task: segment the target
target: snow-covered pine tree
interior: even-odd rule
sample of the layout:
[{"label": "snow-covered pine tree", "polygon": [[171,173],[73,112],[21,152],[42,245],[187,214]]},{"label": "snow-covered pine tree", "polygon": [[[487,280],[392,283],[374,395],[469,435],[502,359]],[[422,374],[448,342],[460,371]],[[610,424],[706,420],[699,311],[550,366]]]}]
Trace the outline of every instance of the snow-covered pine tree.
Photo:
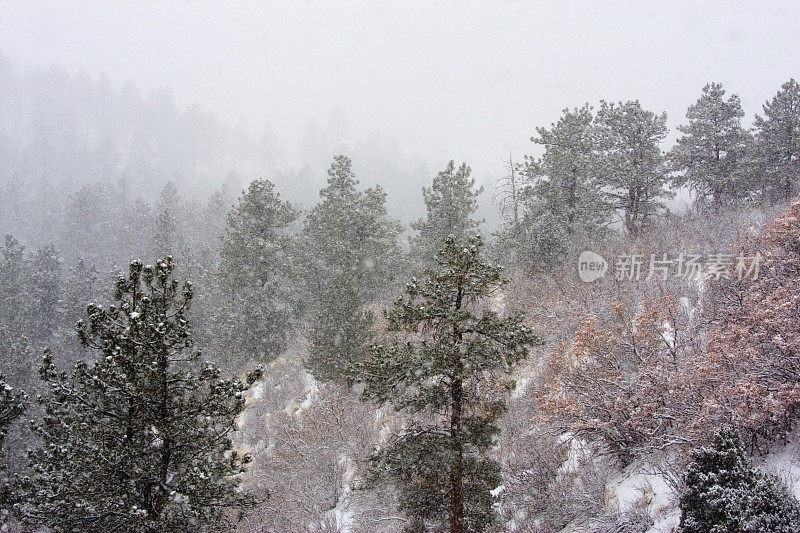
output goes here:
[{"label": "snow-covered pine tree", "polygon": [[338,381],[350,384],[353,379],[353,367],[367,355],[369,344],[373,337],[374,316],[370,311],[364,309],[364,302],[353,279],[333,279],[318,296],[311,329],[308,336],[309,344],[309,358],[306,363],[316,378],[325,381]]},{"label": "snow-covered pine tree", "polygon": [[371,319],[362,306],[380,290],[385,288],[396,266],[399,253],[397,239],[401,228],[398,222],[387,217],[385,202],[385,194],[380,186],[360,190],[349,158],[340,155],[335,157],[329,170],[327,186],[320,191],[322,202],[313,208],[305,221],[303,233],[306,256],[306,276],[309,295],[313,302],[310,337],[311,341],[307,365],[316,378],[327,380],[348,380],[347,370],[365,351]]},{"label": "snow-covered pine tree", "polygon": [[777,533],[792,533],[800,530],[800,506],[797,501],[779,482],[775,477],[759,472],[746,457],[742,441],[737,431],[730,427],[723,427],[716,434],[713,446],[697,450],[685,474],[686,492],[681,496],[679,504],[681,511],[680,530],[684,533],[768,532]]},{"label": "snow-covered pine tree", "polygon": [[43,442],[30,453],[31,475],[18,480],[20,495],[14,507],[26,521],[58,531],[110,531],[153,532],[226,530],[233,516],[251,506],[253,498],[239,490],[238,477],[250,457],[233,448],[231,439],[236,417],[244,408],[243,392],[258,377],[260,369],[249,373],[245,382],[221,377],[218,369],[193,349],[192,331],[187,314],[194,290],[189,282],[182,286],[172,277],[173,263],[170,256],[152,266],[136,261],[131,264],[128,276],[117,279],[114,305],[106,307],[90,304],[87,309],[88,320],[76,326],[82,345],[99,353],[97,361],[77,363],[70,374],[58,371],[47,351],[39,373],[49,387],[49,393],[39,398],[44,414],[34,427]]},{"label": "snow-covered pine tree", "polygon": [[3,444],[10,426],[25,410],[27,398],[24,392],[20,391],[15,391],[13,387],[7,383],[4,376],[0,373],[0,530],[1,530],[8,512],[8,506],[11,502],[12,488],[7,477],[7,471],[5,457],[3,450]]},{"label": "snow-covered pine tree", "polygon": [[526,157],[520,171],[526,185],[522,191],[523,214],[516,237],[500,243],[514,250],[518,263],[528,270],[535,271],[548,268],[567,253],[568,241],[573,234],[595,235],[609,224],[614,209],[602,196],[598,178],[599,166],[599,154],[595,137],[595,124],[590,105],[586,104],[582,108],[565,109],[561,118],[548,129],[541,127],[536,129],[538,137],[532,137],[531,141],[544,147],[545,151],[541,158]]},{"label": "snow-covered pine tree", "polygon": [[46,344],[52,333],[59,326],[59,316],[62,310],[62,271],[60,258],[53,244],[46,244],[38,249],[29,262],[26,296],[29,302],[27,315],[27,320],[31,321],[35,334],[30,337]]},{"label": "snow-covered pine tree", "polygon": [[666,112],[659,115],[642,108],[637,100],[618,104],[603,102],[597,114],[597,135],[601,156],[601,184],[606,198],[610,205],[622,212],[625,229],[632,234],[637,234],[665,208],[662,199],[672,196],[665,186],[668,179],[668,171],[660,145],[668,134]]},{"label": "snow-covered pine tree", "polygon": [[688,183],[695,194],[697,203],[719,209],[739,198],[746,197],[749,192],[746,176],[742,171],[741,166],[751,139],[747,131],[742,128],[741,119],[744,115],[738,96],[734,94],[724,100],[725,91],[720,83],[711,83],[704,86],[702,96],[687,109],[688,124],[679,126],[678,130],[683,134],[668,155],[673,170],[680,172],[673,180],[674,184],[680,186]]},{"label": "snow-covered pine tree", "polygon": [[526,214],[531,223],[546,213],[569,234],[578,233],[594,233],[606,226],[612,214],[601,194],[599,180],[599,156],[591,107],[587,104],[580,108],[565,109],[561,118],[548,129],[542,127],[536,128],[538,137],[532,137],[531,141],[544,147],[545,151],[541,158],[526,157],[523,173],[530,185],[526,190]]},{"label": "snow-covered pine tree", "polygon": [[486,264],[481,256],[482,240],[478,235],[463,241],[449,235],[437,257],[440,267],[421,283],[414,279],[407,285],[405,297],[398,298],[393,308],[385,312],[390,329],[403,337],[389,344],[372,346],[371,355],[359,371],[364,385],[363,399],[391,405],[398,411],[410,415],[406,428],[371,456],[372,471],[376,478],[388,477],[398,490],[401,509],[410,519],[407,531],[420,531],[432,525],[456,533],[485,530],[493,521],[495,496],[490,492],[501,484],[500,466],[487,454],[499,432],[497,421],[506,408],[505,396],[515,385],[509,376],[515,364],[527,356],[529,348],[542,342],[525,324],[522,314],[503,317],[485,308],[487,301],[504,283],[499,267]]},{"label": "snow-covered pine tree", "polygon": [[756,115],[754,124],[756,131],[757,150],[764,176],[763,188],[766,196],[772,200],[788,200],[800,191],[800,84],[793,78],[782,85],[781,90],[768,102],[763,105],[764,116]]},{"label": "snow-covered pine tree", "polygon": [[449,234],[461,239],[466,238],[470,233],[476,231],[482,222],[473,218],[477,208],[477,198],[483,190],[483,186],[475,189],[475,180],[471,175],[471,168],[463,162],[457,169],[452,159],[445,169],[434,177],[431,187],[423,187],[423,194],[426,210],[426,218],[412,223],[412,228],[420,232],[411,242],[412,252],[416,261],[423,267],[435,267],[437,253],[442,247]]},{"label": "snow-covered pine tree", "polygon": [[47,244],[38,249],[35,254],[26,254],[23,246],[10,235],[6,235],[0,253],[0,371],[19,386],[32,391],[30,380],[36,381],[35,374],[38,356],[26,357],[34,353],[39,353],[52,339],[53,334],[62,324],[62,275],[59,257],[53,245]]},{"label": "snow-covered pine tree", "polygon": [[269,180],[254,180],[228,215],[220,253],[219,278],[222,298],[220,316],[214,331],[237,359],[255,358],[267,361],[284,349],[297,307],[295,295],[292,290],[293,270],[293,242],[288,229],[299,215],[289,202],[282,200]]}]

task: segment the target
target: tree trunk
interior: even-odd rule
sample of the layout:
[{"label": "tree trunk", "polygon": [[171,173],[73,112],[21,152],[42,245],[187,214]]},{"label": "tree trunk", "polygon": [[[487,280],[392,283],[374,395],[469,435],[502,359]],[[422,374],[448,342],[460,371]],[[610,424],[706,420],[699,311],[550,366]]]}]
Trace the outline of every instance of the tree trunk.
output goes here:
[{"label": "tree trunk", "polygon": [[165,350],[160,357],[160,411],[159,416],[162,427],[162,437],[161,462],[159,472],[159,478],[160,485],[157,489],[159,497],[156,509],[159,516],[164,506],[164,501],[167,496],[166,489],[168,483],[172,452],[172,442],[170,432],[171,428],[169,422],[170,413],[168,380],[169,376],[169,355]]},{"label": "tree trunk", "polygon": [[[462,415],[463,387],[462,377],[463,367],[463,362],[461,358],[460,347],[464,336],[454,324],[453,329],[453,376],[450,388],[452,404],[450,422],[450,432],[452,451],[453,456],[450,471],[450,533],[465,533],[463,514],[464,504],[463,487],[463,448],[460,431]],[[463,279],[459,284],[454,307],[456,312],[462,307],[463,287]]]},{"label": "tree trunk", "polygon": [[451,386],[451,391],[453,402],[451,417],[451,433],[453,457],[450,472],[451,493],[450,504],[450,533],[464,533],[463,512],[464,502],[462,481],[463,477],[463,449],[460,436],[462,390],[462,383],[460,379],[456,379]]}]

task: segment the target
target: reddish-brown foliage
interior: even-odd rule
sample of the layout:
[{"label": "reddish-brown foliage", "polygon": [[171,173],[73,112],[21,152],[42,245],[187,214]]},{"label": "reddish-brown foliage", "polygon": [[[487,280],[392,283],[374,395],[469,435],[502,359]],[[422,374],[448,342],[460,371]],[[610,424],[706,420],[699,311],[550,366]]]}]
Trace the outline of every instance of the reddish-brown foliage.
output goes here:
[{"label": "reddish-brown foliage", "polygon": [[561,343],[550,355],[543,379],[545,385],[536,396],[539,410],[535,422],[553,424],[560,430],[602,445],[625,464],[638,454],[666,448],[673,444],[686,442],[678,433],[679,422],[693,406],[685,398],[685,391],[678,374],[689,341],[687,312],[675,298],[664,297],[657,301],[646,301],[635,311],[627,310],[622,304],[615,304],[609,317],[603,320],[593,316],[587,318],[570,343]]},{"label": "reddish-brown foliage", "polygon": [[766,226],[762,235],[742,244],[748,255],[763,254],[758,278],[729,282],[714,293],[715,328],[709,335],[707,353],[695,363],[693,373],[704,392],[703,420],[728,416],[741,426],[767,437],[788,431],[800,405],[800,201],[796,201],[778,218]]}]

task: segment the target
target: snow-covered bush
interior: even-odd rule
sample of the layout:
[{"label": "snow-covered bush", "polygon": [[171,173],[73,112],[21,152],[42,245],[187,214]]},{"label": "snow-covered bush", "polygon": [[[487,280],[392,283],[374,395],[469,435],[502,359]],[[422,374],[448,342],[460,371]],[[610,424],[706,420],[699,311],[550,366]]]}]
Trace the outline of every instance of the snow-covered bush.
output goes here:
[{"label": "snow-covered bush", "polygon": [[687,489],[680,499],[680,507],[683,513],[680,524],[683,533],[765,532],[788,533],[800,530],[800,504],[780,483],[777,477],[759,472],[746,457],[743,444],[738,432],[729,427],[724,427],[716,434],[713,446],[697,449],[685,475]]}]

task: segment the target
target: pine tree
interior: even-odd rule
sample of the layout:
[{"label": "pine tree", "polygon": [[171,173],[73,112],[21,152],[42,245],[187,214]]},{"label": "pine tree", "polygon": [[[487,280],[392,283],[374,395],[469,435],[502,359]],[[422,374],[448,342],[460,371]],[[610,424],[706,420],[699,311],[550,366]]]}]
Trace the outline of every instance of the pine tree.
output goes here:
[{"label": "pine tree", "polygon": [[604,188],[604,193],[610,205],[622,211],[625,228],[630,234],[637,234],[664,209],[663,199],[671,195],[664,187],[668,178],[665,158],[659,146],[667,136],[666,112],[659,115],[643,109],[637,100],[618,104],[603,102],[597,116],[598,128],[598,141],[601,152],[601,184]]},{"label": "pine tree", "polygon": [[0,260],[0,310],[4,319],[0,324],[0,330],[5,338],[13,332],[25,331],[23,322],[25,315],[25,302],[24,291],[26,284],[26,263],[23,246],[11,235],[5,235]]},{"label": "pine tree", "polygon": [[8,506],[12,501],[12,488],[9,483],[6,472],[7,468],[5,458],[3,454],[3,444],[10,426],[25,410],[27,398],[24,392],[20,391],[16,391],[5,381],[5,377],[0,373],[0,530],[4,531],[3,527],[8,511]]},{"label": "pine tree", "polygon": [[48,394],[39,398],[44,414],[35,428],[43,443],[30,453],[31,475],[19,480],[20,497],[14,507],[26,521],[58,531],[126,531],[147,532],[227,530],[232,512],[246,510],[253,502],[251,497],[239,490],[237,477],[250,459],[232,448],[231,435],[235,428],[235,418],[244,408],[243,392],[258,376],[257,370],[249,374],[246,382],[221,378],[219,370],[210,362],[201,362],[200,353],[194,350],[188,312],[194,290],[189,282],[182,286],[172,277],[173,263],[170,256],[153,266],[132,262],[128,276],[120,276],[116,283],[115,304],[107,307],[90,304],[87,308],[88,320],[76,326],[82,345],[99,353],[93,363],[79,362],[70,374],[58,371],[47,351],[39,373],[50,389]]},{"label": "pine tree", "polygon": [[[130,255],[138,255],[152,248],[154,219],[151,207],[140,198],[136,198],[131,195],[129,182],[123,177],[116,183],[102,182],[84,186],[70,194],[66,202],[62,242],[70,246],[62,250],[68,255],[82,256],[89,263],[104,271],[119,265],[125,265]],[[152,231],[141,231],[149,227]]]},{"label": "pine tree", "polygon": [[[10,369],[8,364],[15,360],[13,355],[15,344],[29,333],[29,329],[26,325],[25,316],[25,308],[26,302],[24,297],[25,281],[25,268],[24,249],[12,235],[6,235],[3,242],[0,259],[0,315],[2,319],[0,323],[0,359],[4,364],[3,368],[8,375]],[[18,378],[18,372],[11,372],[11,378]]]},{"label": "pine tree", "polygon": [[29,265],[27,294],[30,299],[29,310],[27,314],[28,320],[32,321],[39,340],[44,341],[48,340],[54,329],[58,326],[60,314],[62,310],[62,275],[61,262],[55,247],[51,244],[47,244],[37,250]]},{"label": "pine tree", "polygon": [[537,128],[538,137],[532,137],[531,141],[545,147],[544,155],[537,159],[527,155],[520,171],[526,183],[521,195],[523,214],[516,237],[506,236],[500,241],[513,250],[519,264],[528,270],[535,272],[551,267],[567,253],[568,240],[575,234],[594,235],[603,231],[610,221],[613,210],[602,194],[598,177],[600,157],[595,133],[596,127],[590,106],[586,104],[582,107],[563,111],[563,116],[549,128]]},{"label": "pine tree", "polygon": [[729,427],[724,427],[716,434],[714,446],[695,451],[693,462],[689,465],[684,478],[688,490],[680,498],[679,506],[682,512],[680,530],[685,533],[772,532],[777,533],[791,533],[800,530],[800,505],[773,476],[766,475],[755,469],[745,455],[744,447],[738,432]]},{"label": "pine tree", "polygon": [[186,207],[181,203],[177,188],[172,181],[168,181],[161,190],[158,201],[155,206],[153,240],[155,252],[159,257],[182,252],[187,243],[185,237],[182,233],[182,228],[186,226],[185,215]]},{"label": "pine tree", "polygon": [[749,191],[741,166],[751,137],[741,126],[741,119],[744,115],[738,95],[733,94],[725,101],[725,91],[720,83],[709,83],[703,89],[703,94],[687,111],[688,124],[677,127],[683,134],[669,154],[672,169],[683,173],[672,180],[674,184],[680,186],[688,183],[696,196],[696,202],[701,205],[712,205],[716,210],[739,198],[746,197]]},{"label": "pine tree", "polygon": [[63,307],[69,324],[74,325],[81,317],[85,310],[86,302],[94,301],[101,295],[100,284],[100,275],[96,268],[92,265],[87,265],[83,258],[79,258],[74,265],[70,267],[65,281],[64,288]]},{"label": "pine tree", "polygon": [[400,223],[388,217],[386,209],[386,196],[380,185],[360,190],[349,158],[341,155],[335,157],[328,172],[327,186],[319,191],[322,201],[312,209],[305,221],[303,230],[309,254],[307,260],[309,283],[312,292],[321,289],[334,278],[358,277],[363,296],[372,296],[391,278],[391,274],[398,252],[397,237],[401,229]]},{"label": "pine tree", "polygon": [[500,235],[499,244],[512,248],[516,262],[524,269],[532,274],[540,273],[551,268],[564,258],[568,252],[569,240],[570,236],[562,223],[561,218],[550,213],[544,213],[535,217],[525,215],[517,238],[511,241],[509,236]]},{"label": "pine tree", "polygon": [[368,347],[373,335],[374,318],[372,313],[364,308],[364,302],[359,293],[357,285],[352,279],[332,280],[319,295],[312,319],[312,327],[309,333],[309,358],[306,362],[316,378],[325,381],[338,381],[346,383],[353,383],[353,367],[367,355]]},{"label": "pine tree", "polygon": [[781,89],[770,102],[765,103],[763,107],[764,116],[756,115],[755,122],[757,149],[764,175],[763,189],[766,197],[772,200],[786,200],[797,194],[800,189],[800,84],[793,78],[782,85]]},{"label": "pine tree", "polygon": [[526,216],[531,222],[546,214],[558,222],[569,235],[577,232],[592,233],[601,229],[609,222],[610,210],[602,198],[598,179],[599,161],[593,114],[589,105],[571,110],[565,109],[561,118],[548,129],[540,127],[536,129],[539,136],[530,138],[532,142],[544,146],[545,154],[537,160],[527,156],[523,172],[530,184],[526,192]]},{"label": "pine tree", "polygon": [[493,311],[480,309],[504,282],[499,268],[485,263],[481,256],[482,238],[472,237],[465,241],[449,236],[437,257],[440,267],[421,283],[414,279],[407,285],[405,297],[399,297],[393,308],[385,312],[390,330],[404,337],[390,344],[379,344],[371,347],[371,356],[359,370],[364,384],[363,399],[391,405],[397,410],[411,415],[407,427],[371,456],[373,474],[377,477],[388,476],[399,490],[401,509],[411,518],[408,531],[419,531],[430,525],[449,526],[450,532],[483,531],[492,523],[494,498],[490,492],[501,483],[500,466],[487,454],[499,432],[497,420],[506,409],[504,395],[515,386],[509,376],[515,364],[525,358],[530,347],[541,342],[523,322],[524,317],[519,314],[503,318]]},{"label": "pine tree", "polygon": [[52,335],[61,324],[62,293],[60,260],[54,246],[47,244],[38,249],[34,255],[26,254],[23,247],[12,236],[6,235],[0,258],[0,370],[15,382],[29,390],[28,376],[35,373],[37,357],[30,359],[25,357],[31,348],[41,349],[52,340]]},{"label": "pine tree", "polygon": [[477,207],[477,198],[484,188],[474,189],[475,179],[471,177],[471,169],[463,162],[457,169],[452,159],[445,169],[434,178],[431,187],[423,187],[423,195],[427,213],[425,220],[419,220],[412,224],[412,228],[420,232],[412,241],[412,251],[419,263],[425,267],[435,265],[437,253],[441,248],[448,235],[453,235],[458,238],[465,238],[479,227],[481,222],[473,218]]},{"label": "pine tree", "polygon": [[283,350],[296,312],[296,296],[292,293],[293,265],[293,242],[288,228],[297,218],[298,212],[275,191],[273,184],[267,180],[254,180],[227,216],[227,225],[223,238],[220,254],[219,278],[223,301],[221,316],[216,329],[220,338],[239,355],[268,359]]},{"label": "pine tree", "polygon": [[387,217],[384,191],[378,186],[360,190],[349,158],[340,155],[335,157],[328,174],[327,186],[320,191],[322,201],[308,214],[303,230],[306,253],[306,276],[308,289],[313,303],[310,338],[311,342],[307,365],[316,377],[327,380],[350,379],[344,374],[367,348],[358,341],[368,338],[366,329],[371,322],[362,306],[383,288],[390,279],[399,254],[397,239],[400,229],[399,223]]},{"label": "pine tree", "polygon": [[[542,264],[539,260],[542,256],[540,248],[551,246],[546,236],[557,234],[562,248],[566,247],[566,232],[561,231],[554,220],[543,228],[539,223],[542,217],[535,218],[530,215],[530,188],[523,164],[513,159],[509,153],[509,159],[505,160],[507,172],[505,176],[497,180],[495,201],[504,220],[503,226],[496,232],[493,244],[493,253],[504,260],[531,270]],[[526,157],[526,164],[530,160]]]}]

